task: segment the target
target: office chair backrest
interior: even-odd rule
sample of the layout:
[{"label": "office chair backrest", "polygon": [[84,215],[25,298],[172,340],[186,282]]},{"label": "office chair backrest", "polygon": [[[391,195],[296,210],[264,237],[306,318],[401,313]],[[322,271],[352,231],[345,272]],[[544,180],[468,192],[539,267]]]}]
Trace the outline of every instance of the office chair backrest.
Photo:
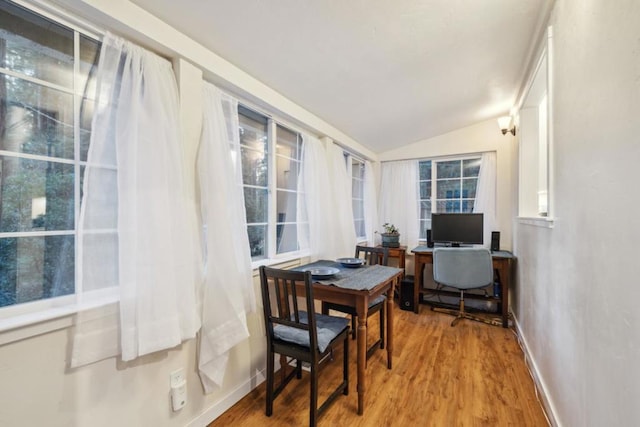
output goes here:
[{"label": "office chair backrest", "polygon": [[360,258],[360,254],[363,253],[367,265],[373,265],[378,264],[386,266],[388,265],[388,259],[389,253],[388,248],[382,247],[356,246],[355,255],[356,258]]},{"label": "office chair backrest", "polygon": [[493,283],[493,268],[491,254],[487,248],[436,248],[433,252],[433,274],[435,282],[443,285],[461,289],[469,289],[485,287]]},{"label": "office chair backrest", "polygon": [[[296,335],[300,339],[310,343],[309,349],[318,349],[312,282],[310,272],[302,272],[278,269],[261,266],[260,271],[262,294],[268,344],[275,340],[274,325],[283,325],[294,329],[286,333]],[[296,284],[304,283],[306,307],[299,308],[298,295]],[[309,334],[308,342],[303,336]],[[273,289],[269,286],[269,282],[273,283]]]}]

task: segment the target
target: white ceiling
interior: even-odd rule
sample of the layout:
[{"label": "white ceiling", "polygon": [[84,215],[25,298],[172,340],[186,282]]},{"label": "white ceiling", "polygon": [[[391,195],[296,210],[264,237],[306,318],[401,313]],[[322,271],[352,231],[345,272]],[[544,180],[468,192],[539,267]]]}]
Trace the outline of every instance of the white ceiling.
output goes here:
[{"label": "white ceiling", "polygon": [[137,4],[374,151],[379,152],[455,130],[506,113],[514,102],[526,68],[533,42],[552,0],[180,0],[131,0]]}]

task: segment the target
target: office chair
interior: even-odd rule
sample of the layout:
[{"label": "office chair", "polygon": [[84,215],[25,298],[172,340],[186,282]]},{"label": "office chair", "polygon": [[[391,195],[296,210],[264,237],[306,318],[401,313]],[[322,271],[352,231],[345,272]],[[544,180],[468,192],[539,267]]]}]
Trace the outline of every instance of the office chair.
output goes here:
[{"label": "office chair", "polygon": [[[377,348],[384,349],[385,329],[385,305],[386,299],[385,295],[381,295],[369,302],[367,318],[379,311],[380,315],[380,332],[379,339],[367,349],[367,360]],[[365,265],[373,265],[378,264],[386,266],[388,263],[389,252],[387,247],[380,247],[356,246],[355,253],[355,258],[361,258],[361,253],[365,261]],[[357,329],[356,324],[357,315],[355,307],[326,302],[322,302],[322,312],[327,315],[329,310],[334,310],[351,315],[352,339],[356,339],[356,333]]]},{"label": "office chair", "polygon": [[[319,415],[324,412],[340,393],[348,396],[348,366],[349,322],[346,318],[324,315],[315,313],[311,273],[276,269],[262,266],[260,270],[261,288],[267,339],[267,373],[266,396],[266,415],[271,417],[273,410],[273,401],[295,375],[299,380],[302,375],[302,361],[308,362],[310,366],[310,426],[316,426]],[[319,408],[318,406],[318,372],[322,363],[332,359],[334,347],[343,341],[343,380]],[[278,387],[274,389],[274,353],[280,354],[282,379]],[[296,367],[287,376],[285,369],[287,365],[284,361],[286,356],[296,360]],[[306,307],[300,307],[297,298],[303,291]]]},{"label": "office chair", "polygon": [[451,322],[451,326],[455,326],[461,319],[465,318],[490,324],[497,325],[496,321],[472,315],[465,311],[464,300],[465,290],[482,288],[493,284],[494,274],[490,250],[483,248],[434,248],[433,253],[433,273],[434,281],[438,284],[458,289],[460,293],[459,309],[433,308],[434,311],[453,315],[457,317]]}]

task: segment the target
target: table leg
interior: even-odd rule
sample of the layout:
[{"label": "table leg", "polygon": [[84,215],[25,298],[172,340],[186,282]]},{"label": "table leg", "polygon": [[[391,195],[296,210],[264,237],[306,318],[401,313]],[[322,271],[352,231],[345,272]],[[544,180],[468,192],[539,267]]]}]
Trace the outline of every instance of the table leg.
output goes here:
[{"label": "table leg", "polygon": [[508,328],[508,304],[510,276],[511,272],[509,260],[501,260],[499,271],[501,283],[501,292],[502,324],[503,328]]},{"label": "table leg", "polygon": [[357,310],[358,314],[357,348],[357,381],[358,403],[358,415],[363,415],[364,407],[364,396],[366,387],[365,382],[366,375],[365,374],[367,348],[366,344],[367,330],[367,306],[368,302],[364,300],[364,305]]},{"label": "table leg", "polygon": [[399,280],[401,279],[398,278],[391,287],[387,293],[387,316],[386,314],[387,342],[386,344],[387,348],[387,361],[388,369],[392,369],[393,340],[394,311],[393,294],[394,296],[394,286],[400,286]]}]

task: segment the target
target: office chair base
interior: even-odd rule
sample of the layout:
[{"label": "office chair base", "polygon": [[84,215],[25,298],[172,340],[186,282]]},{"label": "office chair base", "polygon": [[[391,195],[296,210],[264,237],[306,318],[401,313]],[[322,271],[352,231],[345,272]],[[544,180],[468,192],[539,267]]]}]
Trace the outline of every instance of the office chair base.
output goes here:
[{"label": "office chair base", "polygon": [[499,319],[487,318],[476,316],[466,312],[462,312],[458,310],[438,307],[432,307],[432,311],[443,313],[455,316],[455,319],[451,322],[451,326],[455,326],[459,321],[463,319],[467,319],[476,321],[491,325],[498,326],[502,326],[502,321]]}]

